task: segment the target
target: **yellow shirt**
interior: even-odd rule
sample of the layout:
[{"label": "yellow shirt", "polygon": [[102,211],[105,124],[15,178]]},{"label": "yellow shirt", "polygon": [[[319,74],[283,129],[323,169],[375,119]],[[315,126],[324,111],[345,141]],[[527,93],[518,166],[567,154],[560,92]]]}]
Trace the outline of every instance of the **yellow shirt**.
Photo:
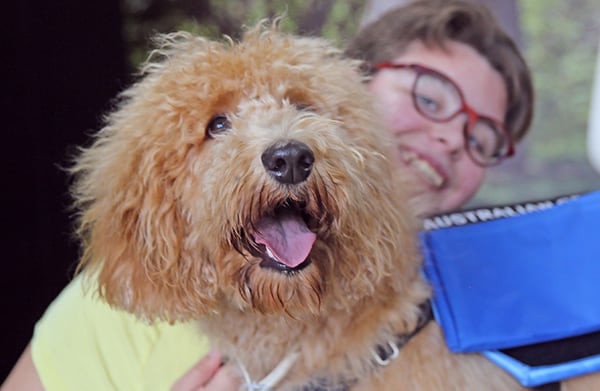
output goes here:
[{"label": "yellow shirt", "polygon": [[119,390],[134,391],[169,390],[173,383],[194,364],[207,353],[209,346],[207,339],[202,336],[195,324],[187,323],[172,325],[165,323],[145,324],[128,313],[113,309],[91,294],[92,289],[84,290],[80,276],[70,283],[50,306],[36,325],[32,342],[32,354],[34,363],[46,391]]}]

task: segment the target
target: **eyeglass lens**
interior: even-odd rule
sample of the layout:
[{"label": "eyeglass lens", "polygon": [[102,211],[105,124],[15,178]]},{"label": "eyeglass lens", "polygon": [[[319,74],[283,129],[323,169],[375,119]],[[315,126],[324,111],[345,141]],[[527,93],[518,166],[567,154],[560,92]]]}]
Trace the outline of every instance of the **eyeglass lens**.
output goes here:
[{"label": "eyeglass lens", "polygon": [[[450,81],[435,74],[427,72],[419,72],[413,88],[413,97],[415,106],[422,115],[432,120],[441,122],[448,121],[461,112],[464,106],[462,96],[455,85]],[[492,163],[502,157],[506,152],[508,145],[503,132],[494,122],[481,117],[473,118],[468,117],[466,122],[465,141],[470,154],[474,159],[483,164]]]}]

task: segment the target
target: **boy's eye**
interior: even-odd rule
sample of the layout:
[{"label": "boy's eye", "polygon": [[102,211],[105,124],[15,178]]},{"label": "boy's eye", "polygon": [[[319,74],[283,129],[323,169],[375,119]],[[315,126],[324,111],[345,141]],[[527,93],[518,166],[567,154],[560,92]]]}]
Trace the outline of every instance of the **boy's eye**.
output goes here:
[{"label": "boy's eye", "polygon": [[438,112],[439,110],[439,106],[438,102],[434,99],[424,95],[417,95],[416,97],[418,104],[420,108],[427,112],[434,113]]}]

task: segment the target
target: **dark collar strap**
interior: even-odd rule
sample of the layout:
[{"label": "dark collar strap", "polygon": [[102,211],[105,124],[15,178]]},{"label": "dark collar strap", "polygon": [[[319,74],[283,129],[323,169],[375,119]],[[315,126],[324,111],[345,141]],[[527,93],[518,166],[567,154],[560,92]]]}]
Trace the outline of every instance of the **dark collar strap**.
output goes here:
[{"label": "dark collar strap", "polygon": [[[397,356],[398,352],[408,341],[422,330],[433,318],[433,314],[430,301],[426,301],[419,306],[421,310],[416,328],[412,332],[399,334],[393,346],[376,345],[374,355],[376,355],[375,362],[380,366],[384,366],[389,364],[393,358]],[[317,378],[297,391],[349,391],[353,385],[357,383],[359,379],[350,379],[336,383],[327,378]],[[560,391],[560,383],[555,382],[532,388],[533,391]]]},{"label": "dark collar strap", "polygon": [[[387,365],[397,356],[400,349],[413,337],[417,334],[433,319],[433,315],[430,301],[428,300],[419,306],[421,310],[417,325],[411,332],[397,335],[396,341],[392,342],[390,340],[389,346],[378,345],[374,348],[373,357],[378,366],[383,366]],[[319,378],[312,381],[308,384],[299,389],[299,391],[349,391],[352,386],[357,383],[359,379],[349,379],[334,383],[331,379]]]},{"label": "dark collar strap", "polygon": [[337,383],[333,383],[327,379],[323,378],[319,378],[302,387],[297,391],[349,391],[353,385],[357,383],[357,378],[350,381],[344,381]]},{"label": "dark collar strap", "polygon": [[433,319],[433,314],[430,300],[428,300],[419,306],[420,310],[421,310],[416,328],[410,332],[397,335],[396,341],[392,342],[390,341],[388,345],[377,345],[374,352],[374,358],[376,363],[381,366],[385,366],[389,364],[391,360],[397,356],[400,349],[401,349]]}]

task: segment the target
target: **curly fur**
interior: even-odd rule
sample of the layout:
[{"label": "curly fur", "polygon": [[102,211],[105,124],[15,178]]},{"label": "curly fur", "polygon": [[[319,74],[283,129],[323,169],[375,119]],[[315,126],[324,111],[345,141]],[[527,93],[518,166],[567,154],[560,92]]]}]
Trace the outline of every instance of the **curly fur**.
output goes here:
[{"label": "curly fur", "polygon": [[[454,356],[447,351],[436,325],[431,324],[404,348],[391,367],[375,368],[370,353],[373,347],[415,327],[419,314],[418,305],[429,297],[429,289],[421,277],[415,224],[401,185],[387,157],[387,141],[374,113],[356,63],[345,58],[325,40],[290,36],[277,32],[275,27],[259,26],[247,32],[241,42],[217,42],[183,33],[162,36],[139,81],[126,91],[90,147],[81,150],[72,171],[75,176],[73,193],[80,215],[79,234],[83,243],[82,269],[98,279],[99,293],[107,302],[149,320],[196,321],[220,349],[243,362],[255,380],[265,375],[290,352],[299,351],[300,357],[278,389],[291,389],[319,378],[357,380],[356,389],[456,390],[519,389],[516,383],[476,355]],[[310,254],[312,262],[302,269],[285,274],[261,267],[261,258],[253,254],[252,239],[259,220],[279,205],[298,204],[312,220],[310,227],[318,236]],[[305,182],[293,185],[279,183],[266,172],[260,158],[264,150],[280,140],[296,140],[308,145],[315,155],[312,172]],[[210,138],[205,129],[216,114],[227,115],[232,129]]]}]

